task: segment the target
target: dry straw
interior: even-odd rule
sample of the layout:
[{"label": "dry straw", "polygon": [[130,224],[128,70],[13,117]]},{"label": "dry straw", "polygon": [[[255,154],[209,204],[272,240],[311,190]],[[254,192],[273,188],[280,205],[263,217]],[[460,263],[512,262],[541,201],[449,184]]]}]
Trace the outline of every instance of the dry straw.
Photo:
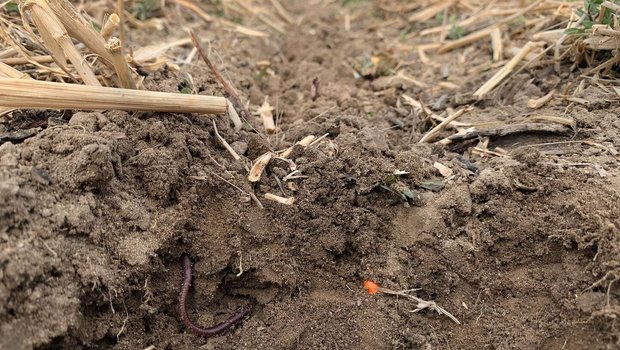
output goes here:
[{"label": "dry straw", "polygon": [[136,111],[192,113],[219,114],[227,113],[228,101],[222,97],[195,95],[114,88],[68,84],[9,78],[0,78],[0,106],[16,108],[65,109],[100,110],[106,110],[113,109],[117,110]]},{"label": "dry straw", "polygon": [[67,74],[71,75],[65,61],[69,60],[85,84],[90,85],[97,86],[101,85],[91,68],[83,58],[80,52],[74,45],[66,30],[58,18],[50,8],[45,0],[34,0],[30,1],[26,1],[22,6],[23,23],[34,38],[35,36],[25,15],[29,13],[38,30],[41,37],[41,42],[51,53],[56,62]]}]

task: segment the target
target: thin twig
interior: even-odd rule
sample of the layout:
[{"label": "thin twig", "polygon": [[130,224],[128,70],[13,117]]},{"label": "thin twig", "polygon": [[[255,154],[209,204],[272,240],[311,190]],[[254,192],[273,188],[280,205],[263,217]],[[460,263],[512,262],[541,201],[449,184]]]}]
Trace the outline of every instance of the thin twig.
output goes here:
[{"label": "thin twig", "polygon": [[415,291],[416,289],[397,291],[385,288],[379,287],[377,291],[387,294],[393,295],[400,296],[413,301],[417,303],[416,308],[411,312],[417,312],[427,308],[431,310],[435,310],[440,315],[445,315],[449,318],[456,323],[460,325],[461,323],[456,317],[433,301],[427,301],[410,294],[411,291]]},{"label": "thin twig", "polygon": [[240,110],[246,120],[250,120],[251,115],[250,113],[242,102],[239,96],[235,90],[230,83],[226,80],[224,78],[219,71],[215,66],[210,60],[197,39],[193,32],[190,29],[189,34],[191,39],[199,54],[220,83],[226,92],[234,102],[238,110]]}]

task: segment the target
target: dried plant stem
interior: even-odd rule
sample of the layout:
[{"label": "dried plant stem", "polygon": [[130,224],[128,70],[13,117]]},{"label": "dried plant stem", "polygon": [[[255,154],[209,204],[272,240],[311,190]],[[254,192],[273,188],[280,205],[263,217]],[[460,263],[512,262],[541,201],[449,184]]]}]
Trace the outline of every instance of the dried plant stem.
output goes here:
[{"label": "dried plant stem", "polygon": [[409,19],[410,22],[424,22],[434,17],[439,13],[455,5],[457,1],[452,0],[450,1],[437,1],[433,6],[426,7],[410,16]]},{"label": "dried plant stem", "polygon": [[237,112],[234,108],[232,102],[231,103],[228,99],[228,114],[234,126],[234,130],[237,131],[241,130],[243,128],[243,124]]},{"label": "dried plant stem", "polygon": [[[73,44],[70,37],[58,18],[52,11],[44,0],[33,0],[25,2],[22,8],[24,12],[29,12],[38,30],[44,45],[50,50],[57,64],[70,75],[66,63],[67,58],[72,63],[78,74],[87,85],[99,86],[101,85],[90,67],[79,51]],[[26,28],[30,29],[27,18],[23,17],[23,21]]]},{"label": "dried plant stem", "polygon": [[[101,35],[106,41],[110,39],[110,38],[114,32],[118,27],[120,22],[120,17],[116,14],[114,13],[109,16],[104,25],[101,31]],[[121,33],[121,39],[122,37],[122,31]]]},{"label": "dried plant stem", "polygon": [[110,54],[113,66],[119,79],[120,84],[123,88],[130,89],[136,89],[136,85],[132,75],[128,64],[123,54],[122,43],[120,39],[113,37],[107,42],[106,48]]},{"label": "dried plant stem", "polygon": [[14,55],[18,54],[18,51],[13,47],[6,47],[8,48],[3,48],[1,52],[0,50],[0,59],[3,59],[14,56]]},{"label": "dried plant stem", "polygon": [[28,58],[22,57],[17,57],[5,58],[0,61],[3,63],[9,65],[21,65],[30,63],[33,61],[39,63],[48,63],[55,62],[53,57],[50,55],[43,55],[41,56],[33,56]]},{"label": "dried plant stem", "polygon": [[128,71],[129,69],[126,62],[120,65],[120,60],[125,61],[122,48],[122,38],[124,35],[122,18],[123,12],[119,13],[119,25],[121,26],[120,55],[116,56],[116,49],[109,50],[108,44],[101,34],[96,31],[90,23],[83,18],[67,0],[46,0],[49,7],[62,23],[68,34],[85,44],[89,50],[99,56],[104,64],[113,69],[117,74],[120,82],[125,82],[124,87],[135,87],[135,82]]},{"label": "dried plant stem", "polygon": [[[218,18],[218,22],[230,27],[234,28],[238,32],[249,36],[262,37],[266,37],[269,35],[263,32],[246,27],[224,19],[222,18]],[[181,6],[186,8],[195,13],[206,21],[209,22],[214,22],[214,18],[201,9],[200,7],[190,1],[186,0],[172,0],[176,3]]]},{"label": "dried plant stem", "polygon": [[281,17],[289,24],[293,24],[294,23],[294,19],[293,18],[287,10],[280,4],[278,0],[270,0],[271,3],[274,7],[280,16]]},{"label": "dried plant stem", "polygon": [[0,77],[14,78],[19,79],[32,79],[28,74],[20,72],[14,68],[3,62],[0,62]]},{"label": "dried plant stem", "polygon": [[242,102],[240,97],[232,86],[228,81],[224,79],[220,72],[210,60],[194,34],[190,29],[189,34],[191,39],[199,54],[220,83],[225,91],[230,97],[233,101],[238,109],[242,112],[242,116],[247,120],[249,120],[251,115],[250,113]]},{"label": "dried plant stem", "polygon": [[[27,74],[23,73],[4,63],[0,63],[0,77],[3,77],[19,79],[33,79]],[[16,109],[11,107],[0,106],[0,116],[4,115]]]},{"label": "dried plant stem", "polygon": [[294,147],[298,145],[303,147],[307,147],[316,140],[316,136],[312,135],[308,135],[301,140],[296,143],[292,146],[283,151],[279,152],[279,156],[283,158],[286,158],[290,156],[294,150]]},{"label": "dried plant stem", "polygon": [[431,141],[443,130],[453,121],[467,112],[472,109],[470,108],[464,108],[457,111],[445,119],[439,124],[432,129],[426,134],[422,137],[419,143],[426,143]]},{"label": "dried plant stem", "polygon": [[264,23],[280,33],[285,34],[286,32],[285,28],[283,23],[279,22],[277,19],[265,14],[265,12],[247,2],[243,0],[234,0],[237,5],[238,5],[246,11],[260,20]]},{"label": "dried plant stem", "polygon": [[528,145],[528,147],[537,147],[557,145],[572,144],[584,144],[590,146],[596,147],[606,152],[610,152],[613,156],[619,154],[613,148],[610,148],[601,144],[586,140],[578,140],[576,141],[568,141],[550,142],[546,143],[532,144]]},{"label": "dried plant stem", "polygon": [[437,53],[444,53],[460,47],[466,46],[490,35],[496,27],[492,26],[493,27],[487,27],[461,38],[448,43],[440,48]]},{"label": "dried plant stem", "polygon": [[414,291],[418,289],[410,290],[397,291],[386,288],[379,287],[377,291],[386,294],[399,296],[413,301],[417,303],[415,310],[412,310],[412,312],[417,312],[426,309],[435,310],[438,314],[446,316],[456,323],[460,325],[461,323],[457,318],[447,311],[441,307],[434,301],[427,301],[410,294],[411,291]]},{"label": "dried plant stem", "polygon": [[[230,145],[219,133],[215,120],[213,120],[213,122],[214,132],[218,140],[231,155],[235,160],[236,161],[242,160],[241,159],[241,157]],[[249,170],[246,165],[246,170],[250,171]]]},{"label": "dried plant stem", "polygon": [[565,29],[554,29],[556,30],[551,30],[547,31],[539,32],[532,35],[532,39],[538,41],[544,41],[548,43],[549,44],[555,44],[565,33]]},{"label": "dried plant stem", "polygon": [[83,18],[67,0],[46,0],[49,6],[58,17],[70,35],[86,45],[90,51],[98,55],[102,58],[104,63],[108,64],[110,68],[113,68],[111,56],[106,48],[106,42],[103,38],[94,28],[90,23]]},{"label": "dried plant stem", "polygon": [[[124,58],[125,52],[125,50],[124,45],[125,45],[127,41],[125,21],[124,4],[124,0],[117,0],[117,9],[119,18],[120,34],[121,50],[121,54]],[[107,40],[105,37],[103,38]]]},{"label": "dried plant stem", "polygon": [[103,110],[113,109],[117,110],[188,113],[222,114],[227,111],[227,102],[225,98],[221,97],[147,91],[58,83],[9,78],[0,78],[0,106],[15,108],[70,109]]},{"label": "dried plant stem", "polygon": [[294,204],[296,198],[292,197],[283,197],[270,193],[265,193],[264,197],[269,200],[274,201],[278,203],[286,205],[290,205]]},{"label": "dried plant stem", "polygon": [[503,50],[502,37],[502,33],[499,27],[498,27],[493,30],[492,30],[490,34],[492,42],[493,52],[493,61],[496,62],[501,61],[503,58]]},{"label": "dried plant stem", "polygon": [[512,72],[515,68],[530,52],[533,49],[538,45],[536,42],[529,41],[519,52],[515,57],[514,57],[501,69],[490,79],[473,94],[478,98],[481,98],[486,94],[491,91],[506,77]]},{"label": "dried plant stem", "polygon": [[556,92],[554,89],[547,94],[537,99],[530,99],[527,104],[528,108],[534,109],[538,109],[542,107],[546,104],[552,99]]},{"label": "dried plant stem", "polygon": [[461,38],[448,43],[445,45],[439,48],[438,53],[444,53],[451,50],[461,47],[465,46],[491,34],[495,29],[518,18],[524,14],[535,8],[540,5],[543,0],[536,0],[528,6],[522,10],[498,22],[493,24],[490,26],[477,31]]},{"label": "dried plant stem", "polygon": [[270,105],[268,101],[268,97],[265,98],[263,105],[259,108],[258,112],[260,116],[263,123],[263,127],[267,134],[273,134],[277,133],[277,129],[274,120],[273,116],[273,112],[275,108]]}]

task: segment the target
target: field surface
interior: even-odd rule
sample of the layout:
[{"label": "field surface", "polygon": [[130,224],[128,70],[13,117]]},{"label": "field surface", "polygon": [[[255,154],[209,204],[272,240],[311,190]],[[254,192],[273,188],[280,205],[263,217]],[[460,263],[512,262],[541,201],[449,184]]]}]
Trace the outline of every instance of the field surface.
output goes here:
[{"label": "field surface", "polygon": [[[0,118],[0,349],[618,349],[620,345],[620,157],[620,108],[614,62],[592,71],[618,52],[601,53],[571,36],[556,57],[552,46],[582,3],[554,1],[417,1],[224,0],[194,2],[205,16],[187,6],[188,1],[126,1],[127,50],[135,56],[147,46],[175,43],[160,51],[161,64],[142,73],[145,90],[221,96],[226,92],[187,39],[191,29],[217,68],[238,93],[250,112],[237,131],[226,115],[146,112],[18,109]],[[190,256],[193,278],[186,303],[191,321],[204,327],[222,322],[240,308],[251,305],[251,313],[223,335],[207,339],[193,335],[181,321],[179,309],[183,255]],[[110,1],[81,1],[73,5],[99,23],[116,8]],[[4,55],[0,60],[38,80],[73,82],[31,63],[14,64]],[[248,170],[265,154],[273,154],[257,182],[248,181]],[[3,30],[23,22],[14,8],[3,8]],[[476,94],[497,72],[515,64],[490,91]],[[372,295],[362,286],[369,279],[384,288]],[[450,47],[470,34],[490,28],[486,35]],[[405,294],[436,304],[425,305],[393,292],[408,290]],[[264,197],[268,193],[290,201],[282,203]],[[551,42],[539,34],[557,30]],[[437,304],[456,319],[434,311]],[[311,144],[294,145],[312,134]],[[222,139],[241,157],[236,161]],[[272,116],[275,130],[262,122]],[[293,146],[289,154],[275,153]]]}]

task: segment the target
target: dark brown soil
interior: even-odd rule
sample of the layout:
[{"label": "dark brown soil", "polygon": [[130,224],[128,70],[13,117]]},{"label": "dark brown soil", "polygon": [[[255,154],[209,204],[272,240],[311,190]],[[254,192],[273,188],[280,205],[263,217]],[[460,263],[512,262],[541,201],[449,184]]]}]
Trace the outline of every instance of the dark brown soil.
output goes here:
[{"label": "dark brown soil", "polygon": [[[619,349],[620,288],[611,281],[620,277],[620,171],[617,157],[591,145],[574,143],[541,147],[528,145],[557,141],[586,140],[611,146],[620,144],[620,103],[587,96],[593,103],[587,108],[554,101],[539,114],[571,117],[578,123],[575,135],[530,134],[492,139],[491,146],[505,148],[511,157],[462,159],[467,147],[452,149],[416,143],[428,128],[427,122],[398,101],[403,93],[433,103],[446,94],[448,107],[488,79],[492,72],[470,77],[456,59],[465,50],[432,58],[451,67],[450,80],[461,85],[458,91],[381,86],[378,79],[355,78],[350,64],[360,56],[391,52],[399,40],[401,28],[372,26],[379,18],[359,16],[349,32],[343,29],[345,11],[356,11],[337,2],[311,6],[304,1],[292,1],[285,6],[303,19],[285,35],[274,33],[267,39],[251,38],[194,20],[186,12],[169,11],[170,23],[191,23],[200,37],[220,55],[217,63],[255,111],[267,95],[279,114],[283,136],[266,137],[258,117],[249,121],[254,128],[235,133],[226,117],[216,116],[114,112],[15,112],[0,124],[2,133],[41,127],[35,137],[0,144],[0,349],[218,349]],[[276,179],[290,173],[288,162],[273,160],[258,184],[251,188],[243,165],[235,162],[214,137],[213,119],[223,137],[251,161],[269,149],[280,150],[311,134],[330,134],[320,145],[296,150],[291,157],[304,177],[283,191],[297,200],[290,207],[263,199],[264,192],[282,194]],[[490,99],[481,102],[465,121],[506,121],[525,115],[527,99],[571,80],[549,82],[552,69],[532,68],[515,77]],[[205,340],[188,333],[180,321],[177,306],[182,276],[180,258],[186,252],[194,263],[194,279],[190,293],[190,315],[196,324],[211,325],[224,320],[239,307],[252,302],[253,313],[226,335]],[[150,90],[175,91],[190,73],[202,94],[222,94],[205,65],[196,62],[180,72],[164,71],[149,76],[144,83]],[[417,297],[435,301],[462,321],[460,325],[427,309],[413,314],[414,303],[382,294],[370,295],[361,287],[364,279],[372,279],[392,290],[418,288]],[[171,26],[163,33],[132,32],[135,47],[185,37],[182,26]],[[397,169],[409,173],[398,178],[414,195],[407,204],[382,187]],[[414,63],[415,77],[431,84],[441,79],[441,69]],[[450,167],[456,176],[446,181],[432,165],[436,161]],[[264,210],[224,180],[255,193],[264,205]],[[255,61],[271,60],[273,74],[260,75]],[[321,80],[318,100],[310,100],[310,87],[315,76]],[[392,51],[399,60],[416,62],[416,54]],[[358,4],[363,12],[373,12],[373,2]],[[604,178],[595,167],[569,164],[592,163],[605,169]],[[475,48],[490,56],[488,46]],[[427,185],[440,183],[434,191]]]}]

